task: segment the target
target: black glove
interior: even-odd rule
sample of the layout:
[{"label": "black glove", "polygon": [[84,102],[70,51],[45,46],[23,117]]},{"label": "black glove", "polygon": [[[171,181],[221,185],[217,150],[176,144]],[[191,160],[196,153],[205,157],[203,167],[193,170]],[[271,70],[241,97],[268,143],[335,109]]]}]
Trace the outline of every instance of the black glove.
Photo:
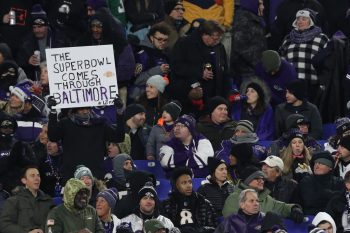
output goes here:
[{"label": "black glove", "polygon": [[293,206],[295,207],[292,207],[290,217],[295,223],[301,223],[303,222],[304,216],[303,212],[301,208],[297,206]]},{"label": "black glove", "polygon": [[124,109],[124,104],[122,100],[117,93],[115,100],[114,98],[113,102],[115,107],[118,113],[123,111]]},{"label": "black glove", "polygon": [[52,106],[53,107],[57,105],[57,103],[53,96],[49,96],[47,100],[47,105],[50,110],[52,110]]}]

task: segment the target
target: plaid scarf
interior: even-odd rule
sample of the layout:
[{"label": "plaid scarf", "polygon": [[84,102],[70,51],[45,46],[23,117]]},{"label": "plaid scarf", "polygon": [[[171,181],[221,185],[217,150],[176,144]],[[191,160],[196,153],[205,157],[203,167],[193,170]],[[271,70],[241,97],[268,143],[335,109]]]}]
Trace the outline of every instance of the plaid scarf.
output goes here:
[{"label": "plaid scarf", "polygon": [[289,35],[290,35],[290,40],[294,43],[298,44],[303,43],[305,43],[312,40],[318,35],[321,33],[322,33],[322,31],[320,27],[315,26],[303,31],[299,31],[295,29],[292,30]]}]

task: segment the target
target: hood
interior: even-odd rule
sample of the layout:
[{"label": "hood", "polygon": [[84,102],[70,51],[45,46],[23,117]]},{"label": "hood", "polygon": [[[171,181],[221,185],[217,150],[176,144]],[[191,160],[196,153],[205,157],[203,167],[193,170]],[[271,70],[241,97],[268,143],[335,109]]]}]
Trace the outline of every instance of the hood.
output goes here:
[{"label": "hood", "polygon": [[255,84],[259,85],[263,92],[264,96],[264,101],[263,99],[264,105],[265,107],[269,105],[271,96],[271,93],[269,88],[264,81],[258,78],[252,78],[248,79],[242,83],[240,89],[240,93],[244,96],[248,85],[252,83],[257,83]]},{"label": "hood", "polygon": [[240,3],[241,8],[251,12],[256,15],[258,15],[259,0],[241,0]]},{"label": "hood", "polygon": [[114,173],[117,179],[121,179],[125,183],[126,180],[123,165],[124,167],[124,162],[127,160],[132,160],[131,156],[127,154],[120,154],[118,155],[112,159],[112,161]]},{"label": "hood", "polygon": [[148,36],[147,36],[140,42],[140,46],[148,47],[154,49],[155,49],[154,45],[152,44]]},{"label": "hood", "polygon": [[91,28],[90,26],[92,21],[95,19],[99,20],[103,25],[102,31],[103,37],[103,39],[106,39],[112,36],[113,36],[112,33],[110,21],[108,20],[108,16],[104,14],[101,12],[97,12],[96,14],[90,17],[89,21],[89,25],[88,29],[91,34]]},{"label": "hood", "polygon": [[313,225],[316,226],[320,223],[320,222],[325,221],[329,222],[332,226],[333,230],[333,232],[337,232],[337,230],[335,222],[333,219],[328,213],[324,212],[319,212],[314,218],[312,222]]},{"label": "hood", "polygon": [[64,188],[63,199],[64,205],[68,210],[73,211],[75,210],[74,205],[74,199],[76,195],[80,190],[85,189],[89,190],[88,189],[82,181],[75,178],[72,178],[68,180]]}]

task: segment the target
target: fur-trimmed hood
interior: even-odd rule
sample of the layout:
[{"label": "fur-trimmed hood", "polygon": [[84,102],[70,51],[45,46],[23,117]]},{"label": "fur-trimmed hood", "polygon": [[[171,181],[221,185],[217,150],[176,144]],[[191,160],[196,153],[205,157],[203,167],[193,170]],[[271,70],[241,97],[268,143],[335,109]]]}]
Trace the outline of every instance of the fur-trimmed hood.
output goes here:
[{"label": "fur-trimmed hood", "polygon": [[[271,96],[271,92],[270,92],[269,88],[264,81],[256,77],[257,78],[250,78],[246,80],[241,84],[240,88],[240,92],[243,96],[244,95],[246,94],[247,86],[252,83],[254,83],[260,86],[264,94],[264,98],[263,103],[264,103],[264,107],[268,106],[270,103]],[[260,99],[260,96],[259,97]]]}]

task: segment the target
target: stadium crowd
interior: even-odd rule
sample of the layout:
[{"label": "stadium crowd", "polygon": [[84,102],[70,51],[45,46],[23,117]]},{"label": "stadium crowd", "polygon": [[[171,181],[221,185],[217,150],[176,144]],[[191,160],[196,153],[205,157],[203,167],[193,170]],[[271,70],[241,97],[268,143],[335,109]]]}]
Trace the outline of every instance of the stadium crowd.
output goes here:
[{"label": "stadium crowd", "polygon": [[[295,232],[284,224],[289,221],[296,225],[311,222],[305,232],[350,233],[350,39],[350,0],[300,0],[89,0],[0,0],[0,233],[104,233],[162,233],[167,232],[236,233],[274,233]],[[52,65],[46,51],[64,51],[70,47],[111,45],[118,89],[105,105],[69,107],[62,105],[60,97],[55,94],[53,73],[65,72],[69,69],[84,71],[103,61],[85,59],[83,53],[78,61]],[[81,87],[102,85],[95,72],[62,76],[61,88],[75,90],[77,96]],[[85,103],[92,91],[82,94]],[[90,47],[84,47],[87,54]]]}]

